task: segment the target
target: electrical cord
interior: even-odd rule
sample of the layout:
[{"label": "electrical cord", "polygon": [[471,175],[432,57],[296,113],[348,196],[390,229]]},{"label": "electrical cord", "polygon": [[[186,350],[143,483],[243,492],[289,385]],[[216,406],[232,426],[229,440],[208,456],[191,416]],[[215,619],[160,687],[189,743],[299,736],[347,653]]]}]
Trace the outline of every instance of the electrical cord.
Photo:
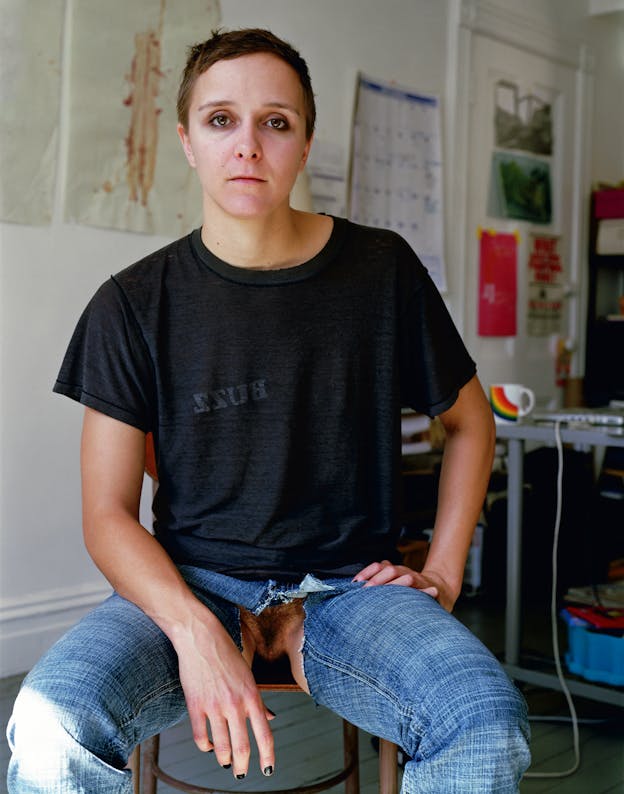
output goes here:
[{"label": "electrical cord", "polygon": [[558,778],[567,777],[573,774],[578,770],[581,760],[578,721],[576,710],[562,670],[557,627],[557,578],[558,568],[557,561],[563,497],[563,449],[561,437],[561,421],[555,421],[554,430],[558,465],[557,470],[556,493],[557,498],[552,555],[552,583],[550,611],[552,646],[557,676],[568,705],[572,727],[573,736],[574,762],[569,769],[558,772],[526,772],[523,778]]},{"label": "electrical cord", "polygon": [[[528,718],[532,722],[557,723],[563,723],[567,724],[572,723],[572,718],[569,716],[555,715],[533,715]],[[605,725],[609,724],[609,718],[589,718],[577,719],[577,725]]]}]

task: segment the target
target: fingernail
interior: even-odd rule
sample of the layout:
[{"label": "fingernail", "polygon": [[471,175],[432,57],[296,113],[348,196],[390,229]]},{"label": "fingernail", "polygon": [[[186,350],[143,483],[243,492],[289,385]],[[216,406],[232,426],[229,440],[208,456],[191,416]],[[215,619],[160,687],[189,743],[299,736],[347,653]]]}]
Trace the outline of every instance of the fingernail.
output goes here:
[{"label": "fingernail", "polygon": [[236,775],[236,779],[241,780],[245,778],[246,777],[246,773],[241,773],[243,774],[238,774]]},{"label": "fingernail", "polygon": [[231,768],[232,764],[230,763],[226,764],[223,764],[222,767],[223,769],[227,769]]},{"label": "fingernail", "polygon": [[267,711],[274,717],[276,717],[276,714],[269,708],[267,708]]},{"label": "fingernail", "polygon": [[272,765],[267,765],[263,770],[263,775],[268,777],[272,775],[274,770]]}]

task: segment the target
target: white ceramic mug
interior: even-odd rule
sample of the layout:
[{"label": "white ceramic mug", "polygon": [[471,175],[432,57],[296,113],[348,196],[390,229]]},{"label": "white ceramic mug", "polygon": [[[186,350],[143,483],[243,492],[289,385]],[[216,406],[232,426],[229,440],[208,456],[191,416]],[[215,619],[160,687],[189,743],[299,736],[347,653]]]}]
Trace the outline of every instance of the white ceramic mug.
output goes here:
[{"label": "white ceramic mug", "polygon": [[535,403],[535,394],[531,389],[519,384],[502,383],[491,385],[489,392],[490,402],[496,422],[502,424],[513,423],[526,416],[533,410]]}]

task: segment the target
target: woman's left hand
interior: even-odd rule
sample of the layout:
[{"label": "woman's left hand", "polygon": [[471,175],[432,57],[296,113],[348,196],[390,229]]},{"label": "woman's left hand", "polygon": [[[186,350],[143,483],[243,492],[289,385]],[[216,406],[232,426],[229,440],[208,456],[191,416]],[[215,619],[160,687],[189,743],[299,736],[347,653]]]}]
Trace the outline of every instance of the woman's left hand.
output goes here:
[{"label": "woman's left hand", "polygon": [[381,585],[396,585],[409,587],[420,590],[437,600],[447,611],[451,611],[455,600],[452,595],[449,588],[441,577],[429,571],[418,572],[404,565],[394,564],[387,560],[372,563],[356,574],[352,581],[363,582],[365,587]]}]

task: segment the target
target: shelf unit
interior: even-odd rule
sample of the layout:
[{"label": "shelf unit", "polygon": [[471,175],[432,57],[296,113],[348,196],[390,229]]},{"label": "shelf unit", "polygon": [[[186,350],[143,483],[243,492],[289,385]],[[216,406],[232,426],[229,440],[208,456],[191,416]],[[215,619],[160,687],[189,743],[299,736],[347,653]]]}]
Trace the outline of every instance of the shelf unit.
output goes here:
[{"label": "shelf unit", "polygon": [[612,190],[592,192],[591,205],[589,247],[589,280],[587,316],[587,335],[585,373],[585,398],[589,406],[603,406],[613,399],[624,400],[624,319],[620,319],[619,297],[624,296],[624,249],[620,248],[618,253],[607,254],[599,253],[599,235],[601,223],[617,224],[621,218],[621,232],[618,224],[618,234],[624,234],[624,190]]}]

